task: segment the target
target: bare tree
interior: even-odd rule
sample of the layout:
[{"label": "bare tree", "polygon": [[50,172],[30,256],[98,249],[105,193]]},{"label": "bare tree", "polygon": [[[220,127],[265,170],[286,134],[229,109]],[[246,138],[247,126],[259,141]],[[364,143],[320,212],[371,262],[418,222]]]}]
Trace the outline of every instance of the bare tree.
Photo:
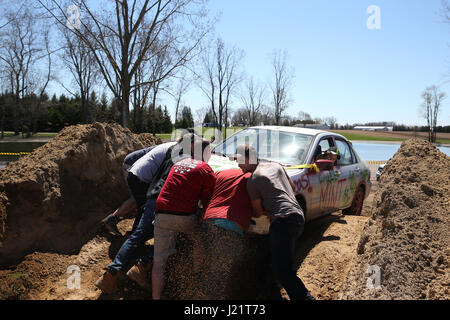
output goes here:
[{"label": "bare tree", "polygon": [[[113,0],[95,12],[87,0],[70,1],[70,3],[78,6],[84,17],[78,21],[82,27],[69,29],[80,38],[92,52],[105,82],[121,105],[123,126],[128,127],[130,96],[133,90],[144,84],[152,84],[169,76],[173,71],[182,66],[196,54],[201,41],[209,31],[209,26],[204,23],[206,15],[205,11],[204,0]],[[158,55],[165,48],[172,48],[171,65],[159,78],[147,83],[140,83],[133,81],[138,69],[144,61]],[[57,0],[37,0],[61,25],[66,26],[69,18],[66,12],[67,7],[62,5]],[[86,34],[79,30],[87,30]]]},{"label": "bare tree", "polygon": [[[22,135],[26,130],[28,136],[33,122],[34,110],[32,105],[30,110],[24,110],[23,102],[25,97],[34,94],[39,97],[37,107],[41,106],[39,105],[51,77],[51,52],[49,46],[49,31],[43,26],[38,24],[38,19],[29,9],[25,9],[19,15],[15,12],[9,12],[5,15],[9,18],[10,23],[6,26],[0,42],[4,44],[0,49],[0,62],[9,82],[9,90],[14,97],[15,103],[13,110],[13,128],[17,136],[21,125]],[[47,60],[47,73],[44,81],[42,81],[42,75],[36,69],[37,64],[42,62],[45,57]]]},{"label": "bare tree", "polygon": [[334,129],[337,123],[337,119],[334,117],[327,117],[323,119],[324,123],[328,125],[332,129]]},{"label": "bare tree", "polygon": [[83,41],[78,37],[67,29],[63,28],[61,31],[65,42],[63,54],[61,56],[61,60],[63,61],[64,65],[70,72],[77,88],[76,93],[68,89],[61,83],[62,86],[71,94],[75,96],[79,96],[81,100],[81,117],[82,123],[88,123],[88,108],[90,99],[90,93],[98,77],[98,68],[94,57],[92,53]]},{"label": "bare tree", "polygon": [[194,119],[195,123],[203,123],[204,119],[205,119],[206,115],[210,110],[209,106],[207,107],[203,107],[195,110],[195,114]]},{"label": "bare tree", "polygon": [[301,121],[311,121],[312,119],[311,115],[310,114],[303,111],[300,111],[298,114],[298,119]]},{"label": "bare tree", "polygon": [[[175,122],[179,121],[178,120],[178,116],[182,101],[182,98],[186,93],[189,89],[190,83],[186,78],[185,76],[181,76],[177,83],[175,92],[173,96],[175,100]],[[198,109],[197,111],[196,109],[196,115],[197,113]]]},{"label": "bare tree", "polygon": [[[8,25],[18,18],[24,8],[25,4],[25,0],[20,0],[12,2],[9,2],[0,0],[0,31],[5,29]],[[1,42],[0,44],[0,48],[2,46]],[[1,37],[1,32],[0,35]]]},{"label": "bare tree", "polygon": [[211,51],[206,51],[202,61],[203,69],[203,75],[201,76],[200,87],[210,101],[212,111],[215,122],[221,132],[224,127],[226,128],[228,120],[231,114],[230,110],[231,100],[239,83],[243,80],[239,70],[240,64],[243,57],[243,52],[235,47],[231,48],[226,47],[222,39],[218,38],[215,42],[215,45]]},{"label": "bare tree", "polygon": [[276,125],[280,125],[280,120],[282,116],[284,111],[288,108],[290,102],[289,93],[290,88],[292,84],[293,76],[293,72],[288,68],[287,63],[287,53],[280,51],[275,51],[272,55],[272,67],[274,79],[271,85],[272,97],[272,101],[274,109],[274,114]]},{"label": "bare tree", "polygon": [[[265,101],[265,88],[261,85],[257,84],[256,85],[252,77],[246,82],[245,89],[245,94],[241,95],[241,100],[245,109],[247,113],[247,118],[250,126],[254,126],[257,124],[257,120],[261,110],[265,104],[264,99]],[[242,114],[237,117],[242,119]]]},{"label": "bare tree", "polygon": [[422,105],[420,110],[421,114],[427,121],[427,125],[429,129],[428,137],[431,143],[436,143],[436,133],[437,121],[442,101],[445,99],[445,93],[439,91],[438,87],[432,86],[427,88],[422,94],[422,97],[424,101]]}]

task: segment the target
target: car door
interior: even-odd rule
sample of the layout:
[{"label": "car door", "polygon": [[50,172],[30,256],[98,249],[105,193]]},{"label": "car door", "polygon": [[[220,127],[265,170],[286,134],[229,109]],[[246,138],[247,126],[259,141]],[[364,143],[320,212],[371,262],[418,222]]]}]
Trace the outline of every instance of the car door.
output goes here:
[{"label": "car door", "polygon": [[338,181],[340,193],[339,196],[339,200],[337,204],[336,210],[346,208],[350,206],[352,201],[358,184],[360,179],[360,169],[355,156],[352,151],[351,147],[349,146],[348,142],[340,138],[336,138],[335,141],[336,145],[340,158],[337,162],[336,170],[338,171],[339,180]]},{"label": "car door", "polygon": [[[338,179],[336,167],[331,170],[323,171],[319,173],[313,174],[309,174],[309,181],[311,189],[308,213],[312,219],[319,217],[332,211],[335,207],[338,200],[337,195]],[[335,147],[334,139],[330,136],[322,138],[317,144],[312,162],[313,164],[319,155],[319,151],[323,153],[331,148]]]}]

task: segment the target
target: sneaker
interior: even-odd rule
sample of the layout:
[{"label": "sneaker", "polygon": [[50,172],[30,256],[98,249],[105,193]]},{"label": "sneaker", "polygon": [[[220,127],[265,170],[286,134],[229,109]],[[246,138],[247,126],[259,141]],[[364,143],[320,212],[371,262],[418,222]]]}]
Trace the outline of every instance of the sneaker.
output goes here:
[{"label": "sneaker", "polygon": [[148,275],[149,272],[152,268],[152,263],[150,263],[146,266],[145,267],[139,262],[128,271],[126,275],[132,280],[136,282],[139,286],[145,290],[149,290],[151,289],[150,282]]},{"label": "sneaker", "polygon": [[117,284],[120,273],[116,273],[114,276],[110,271],[106,271],[103,275],[103,276],[98,279],[95,284],[95,286],[99,288],[102,292],[109,294],[112,294],[116,292],[118,288]]},{"label": "sneaker", "polygon": [[117,236],[122,236],[121,232],[117,229],[118,218],[112,215],[110,215],[103,220],[102,221],[103,225],[107,231]]},{"label": "sneaker", "polygon": [[315,301],[316,299],[312,296],[310,292],[308,292],[305,298],[306,301]]}]

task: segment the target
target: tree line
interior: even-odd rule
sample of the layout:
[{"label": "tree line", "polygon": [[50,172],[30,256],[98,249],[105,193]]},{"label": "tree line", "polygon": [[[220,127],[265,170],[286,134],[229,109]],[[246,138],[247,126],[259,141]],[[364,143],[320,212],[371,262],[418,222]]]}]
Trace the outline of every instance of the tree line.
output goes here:
[{"label": "tree line", "polygon": [[[266,61],[272,72],[268,80],[262,81],[244,72],[242,62],[245,54],[241,49],[228,44],[213,31],[218,18],[210,17],[207,7],[208,0],[111,0],[99,6],[92,0],[37,0],[29,1],[20,0],[13,2],[0,2],[0,90],[2,94],[0,124],[2,130],[30,133],[61,128],[61,124],[88,123],[95,121],[115,121],[135,132],[167,133],[170,127],[188,127],[200,122],[211,124],[221,130],[229,126],[279,125],[301,125],[325,123],[332,129],[342,128],[334,117],[312,118],[307,112],[299,112],[297,116],[286,115],[286,111],[293,103],[291,96],[294,74],[286,51],[274,49]],[[440,103],[445,97],[431,87],[424,94],[424,117],[432,140],[440,129],[436,126]],[[194,87],[200,89],[208,104],[197,108],[194,114],[184,101],[186,93]],[[48,98],[49,83],[58,83],[66,92],[63,98]],[[159,107],[162,94],[172,98],[175,114],[169,115],[166,107]],[[95,92],[108,92],[98,100]]]},{"label": "tree line", "polygon": [[[34,95],[27,96],[20,101],[22,108],[18,110],[18,127],[23,137],[28,137],[38,132],[57,132],[67,126],[76,125],[82,123],[107,122],[112,122],[121,123],[122,117],[120,110],[121,105],[119,101],[114,100],[109,103],[105,93],[99,98],[93,90],[89,96],[89,100],[85,102],[79,96],[69,97],[63,94],[58,97],[54,94],[51,98],[44,94],[39,98]],[[164,133],[171,133],[174,126],[166,106],[162,107],[160,105],[154,108],[154,113],[150,117],[148,108],[138,115],[135,110],[131,110],[130,115],[130,130],[137,133],[151,132]],[[17,107],[14,95],[10,93],[4,93],[0,95],[0,110],[2,110],[0,122],[1,132],[2,139],[5,131],[14,131],[16,127],[13,110]],[[193,126],[192,114],[189,107],[183,108],[183,116],[176,125],[179,127],[188,127]],[[32,122],[26,112],[31,109],[38,99],[40,99],[40,110],[33,115],[33,120]],[[142,116],[145,120],[142,127],[138,126],[137,116]],[[83,110],[83,103],[87,104],[87,109]],[[81,120],[85,117],[86,121]]]}]

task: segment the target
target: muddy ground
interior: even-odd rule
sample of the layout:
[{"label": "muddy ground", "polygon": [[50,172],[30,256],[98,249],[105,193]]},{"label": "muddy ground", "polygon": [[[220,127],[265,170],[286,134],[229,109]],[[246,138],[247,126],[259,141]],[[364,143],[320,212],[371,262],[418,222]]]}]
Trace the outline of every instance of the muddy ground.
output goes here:
[{"label": "muddy ground", "polygon": [[[53,253],[36,253],[29,255],[16,267],[5,270],[0,270],[0,281],[7,279],[10,287],[9,292],[0,291],[4,299],[61,300],[130,300],[151,299],[151,293],[143,291],[132,281],[125,277],[121,278],[118,294],[110,295],[103,294],[94,285],[95,281],[102,275],[104,269],[112,260],[122,244],[124,239],[110,235],[99,229],[99,234],[85,244],[78,253],[71,255],[64,255]],[[343,216],[339,212],[330,216],[314,221],[308,224],[303,235],[297,242],[296,255],[296,265],[299,275],[306,285],[317,299],[324,300],[336,299],[343,285],[351,261],[355,255],[357,245],[365,224],[367,217]],[[242,298],[251,299],[268,299],[275,300],[288,299],[284,289],[280,290],[273,281],[261,284],[263,292],[249,292]],[[73,265],[80,267],[80,289],[69,289],[67,283],[71,283],[71,277],[76,273],[68,273],[68,268]],[[171,298],[195,299],[195,294],[189,296],[188,289],[183,292],[168,293],[166,297]],[[119,224],[119,229],[123,234],[132,227],[132,220],[122,220]],[[371,205],[366,205],[363,211],[363,215],[370,215]],[[248,241],[265,242],[258,236]],[[151,240],[148,245],[152,244]]]},{"label": "muddy ground", "polygon": [[[448,299],[448,256],[448,215],[450,175],[448,171],[450,158],[444,155],[431,145],[420,141],[406,142],[387,167],[386,172],[379,185],[375,179],[375,173],[378,165],[371,165],[372,192],[366,200],[361,216],[344,216],[339,212],[308,223],[301,238],[297,241],[295,259],[298,274],[315,297],[320,300],[349,299]],[[125,276],[121,279],[118,292],[113,295],[102,294],[94,285],[106,266],[111,262],[125,238],[108,235],[100,228],[91,226],[90,237],[71,252],[52,250],[36,250],[26,255],[16,263],[0,267],[0,299],[61,300],[128,300],[151,299],[151,293],[142,290]],[[273,280],[268,262],[267,236],[247,236],[249,249],[248,275],[243,278],[241,291],[236,293],[236,299],[264,299],[277,300],[288,299],[287,295]],[[173,271],[168,274],[167,289],[163,295],[168,299],[197,299],[196,290],[186,271],[190,267],[189,253],[191,249],[188,241],[180,239],[185,248],[169,259],[168,267]],[[380,265],[385,273],[381,284],[385,291],[374,291],[367,288],[367,266],[368,262]],[[123,234],[131,228],[133,219],[123,219],[118,226]],[[95,212],[99,216],[107,216],[115,207],[105,204],[102,212]],[[121,141],[130,133],[113,130],[113,136]],[[110,152],[124,155],[126,150],[109,148]],[[0,212],[8,212],[1,201]],[[79,269],[79,288],[75,280]],[[150,250],[152,244],[150,240],[145,250]],[[260,264],[251,269],[256,261]],[[94,132],[103,128],[96,126]],[[415,227],[418,220],[420,228]]]}]

